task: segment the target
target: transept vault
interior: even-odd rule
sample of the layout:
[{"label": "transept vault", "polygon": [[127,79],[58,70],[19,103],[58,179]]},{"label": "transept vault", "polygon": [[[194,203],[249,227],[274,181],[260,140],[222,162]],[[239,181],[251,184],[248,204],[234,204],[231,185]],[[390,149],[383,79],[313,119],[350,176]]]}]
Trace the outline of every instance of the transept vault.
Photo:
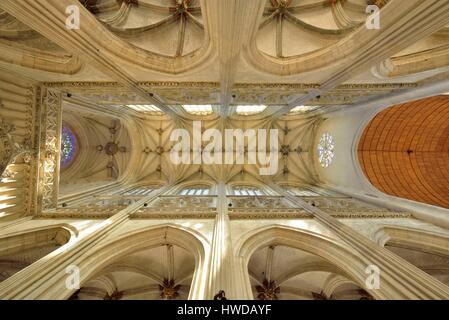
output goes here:
[{"label": "transept vault", "polygon": [[[449,0],[331,0],[1,0],[0,13],[0,299],[162,300],[334,300],[449,299],[449,195],[447,167],[449,152],[448,108],[449,98]],[[367,20],[379,17],[379,28],[368,27]]]}]

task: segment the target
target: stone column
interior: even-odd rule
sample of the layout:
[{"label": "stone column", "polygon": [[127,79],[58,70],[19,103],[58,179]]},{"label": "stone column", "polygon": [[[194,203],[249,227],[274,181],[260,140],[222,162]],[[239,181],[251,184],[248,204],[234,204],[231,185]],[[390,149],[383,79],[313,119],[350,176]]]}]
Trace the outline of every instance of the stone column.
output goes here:
[{"label": "stone column", "polygon": [[232,245],[230,231],[230,222],[227,207],[226,188],[224,183],[218,183],[217,190],[218,195],[217,200],[217,212],[211,248],[211,262],[209,270],[209,289],[208,298],[212,299],[220,290],[224,290],[228,298],[232,298],[235,292],[234,287],[234,283],[232,275]]},{"label": "stone column", "polygon": [[226,194],[226,185],[223,183],[219,183],[217,189],[218,194],[217,209],[218,213],[215,222],[215,226],[211,248],[211,262],[209,270],[209,283],[208,298],[212,299],[220,290],[224,290],[227,298],[231,300],[242,299],[252,299],[252,296],[247,294],[248,290],[244,290],[249,282],[245,281],[241,282],[241,270],[238,266],[239,260],[234,253],[232,243],[230,221],[228,213],[228,200]]},{"label": "stone column", "polygon": [[10,300],[11,299],[38,299],[45,295],[46,298],[57,299],[67,294],[66,290],[60,292],[61,283],[65,283],[67,275],[66,268],[71,265],[76,265],[76,261],[81,259],[94,247],[109,234],[129,220],[129,216],[140,208],[145,204],[153,200],[173,187],[173,183],[154,191],[149,195],[104,221],[99,223],[97,228],[88,232],[80,234],[79,238],[75,240],[71,239],[68,244],[61,247],[49,255],[17,273],[0,284],[0,299]]},{"label": "stone column", "polygon": [[[379,268],[381,280],[380,285],[380,289],[376,292],[376,296],[380,296],[384,299],[449,299],[449,287],[439,281],[413,265],[359,233],[323,211],[306,203],[297,197],[290,195],[277,185],[272,185],[273,189],[295,204],[313,214],[314,218],[329,229],[360,256],[365,258],[368,263],[367,266],[373,265]],[[369,292],[373,290],[366,290]]]}]

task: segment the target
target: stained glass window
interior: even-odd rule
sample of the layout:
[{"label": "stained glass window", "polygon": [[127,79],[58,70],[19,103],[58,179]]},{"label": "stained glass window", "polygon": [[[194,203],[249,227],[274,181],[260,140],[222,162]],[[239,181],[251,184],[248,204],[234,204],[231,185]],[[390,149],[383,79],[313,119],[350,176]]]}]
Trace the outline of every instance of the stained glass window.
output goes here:
[{"label": "stained glass window", "polygon": [[65,126],[62,127],[61,140],[61,149],[60,164],[61,168],[66,168],[73,160],[76,153],[76,138],[74,134],[71,129]]},{"label": "stained glass window", "polygon": [[335,150],[334,140],[331,134],[329,133],[324,133],[320,140],[319,144],[318,145],[318,151],[319,161],[322,167],[325,168],[329,167],[329,166],[332,162],[335,155],[335,153],[334,148]]}]

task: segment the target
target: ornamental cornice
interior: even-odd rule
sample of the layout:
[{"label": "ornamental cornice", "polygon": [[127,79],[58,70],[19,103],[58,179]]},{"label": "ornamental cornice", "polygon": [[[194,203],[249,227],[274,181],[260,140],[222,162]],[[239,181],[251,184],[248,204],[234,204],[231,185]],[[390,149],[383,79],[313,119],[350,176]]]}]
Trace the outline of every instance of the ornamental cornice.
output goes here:
[{"label": "ornamental cornice", "polygon": [[[270,88],[277,89],[281,88],[298,90],[296,89],[316,89],[320,87],[320,84],[314,83],[238,83],[233,85],[233,89],[252,89],[256,88],[265,89]],[[350,90],[371,89],[382,90],[408,88],[414,88],[419,85],[416,83],[364,83],[360,84],[342,84],[330,91],[345,90]],[[142,87],[167,88],[211,88],[220,88],[219,82],[162,82],[150,82],[146,81],[144,82],[138,82],[138,85]],[[104,81],[73,81],[71,82],[44,82],[43,85],[50,88],[67,88],[86,87],[90,88],[101,87],[111,87],[115,88],[119,87],[126,88],[118,82]]]},{"label": "ornamental cornice", "polygon": [[[228,213],[231,220],[273,220],[280,219],[284,220],[313,219],[313,215],[300,208],[295,208],[281,209],[275,208],[271,209],[251,208],[241,208],[239,209],[229,209]],[[216,208],[190,208],[186,209],[176,208],[143,208],[130,215],[130,219],[146,219],[150,220],[159,219],[215,219],[217,212]],[[58,209],[41,213],[35,218],[46,219],[107,219],[127,207],[125,206],[116,206],[97,209],[99,208]],[[359,219],[363,220],[380,219],[413,219],[413,214],[406,212],[355,212],[333,212],[328,214],[333,217],[339,219]]]}]

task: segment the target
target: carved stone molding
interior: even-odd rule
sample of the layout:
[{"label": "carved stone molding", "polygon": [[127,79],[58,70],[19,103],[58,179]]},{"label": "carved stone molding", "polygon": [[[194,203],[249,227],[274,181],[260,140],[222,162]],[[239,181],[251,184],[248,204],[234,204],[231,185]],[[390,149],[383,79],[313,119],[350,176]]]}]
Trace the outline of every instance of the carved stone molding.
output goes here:
[{"label": "carved stone molding", "polygon": [[59,208],[54,210],[43,212],[37,216],[38,218],[55,219],[106,219],[111,217],[115,214],[126,208],[128,206],[98,206],[92,205],[90,206],[85,206],[74,208]]},{"label": "carved stone molding", "polygon": [[298,208],[282,209],[264,209],[260,208],[248,209],[238,208],[240,209],[228,209],[229,216],[231,220],[241,220],[264,219],[309,219],[313,218],[311,214],[307,212],[303,209]]},{"label": "carved stone molding", "polygon": [[215,208],[201,208],[177,209],[170,209],[166,208],[162,209],[154,208],[146,208],[144,209],[139,209],[136,213],[132,214],[131,219],[213,219],[216,217],[217,211]]},{"label": "carved stone molding", "polygon": [[59,178],[60,146],[62,118],[61,101],[61,93],[48,89],[44,89],[41,96],[40,133],[39,185],[38,200],[38,205],[42,210],[55,209],[57,205]]},{"label": "carved stone molding", "polygon": [[[156,95],[167,104],[220,104],[220,87],[218,83],[212,82],[139,82],[139,86]],[[233,86],[231,91],[234,97],[233,104],[245,104],[286,105],[296,99],[299,95],[307,93],[312,90],[319,88],[319,84],[294,84],[282,83],[260,84],[250,83],[244,84],[240,83]],[[52,82],[45,85],[51,88],[69,89],[71,93],[79,93],[101,104],[133,104],[145,103],[140,96],[115,82]],[[417,84],[405,83],[394,83],[390,84],[347,84],[341,85],[318,98],[308,102],[315,105],[333,105],[352,104],[361,99],[398,90],[417,87]]]},{"label": "carved stone molding", "polygon": [[236,197],[233,197],[229,197],[230,203],[230,209],[236,210],[257,209],[264,209],[262,210],[271,209],[286,209],[294,206],[282,197],[257,196],[249,197],[244,197],[240,196]]},{"label": "carved stone molding", "polygon": [[413,214],[406,212],[365,212],[359,211],[361,212],[336,212],[330,213],[330,216],[339,219],[392,219],[390,218],[397,219],[413,219]]},{"label": "carved stone molding", "polygon": [[345,197],[302,197],[302,199],[312,206],[322,210],[328,213],[347,213],[356,212],[373,213],[371,214],[380,213],[389,213],[394,212],[388,209],[379,207],[353,199]]},{"label": "carved stone molding", "polygon": [[[302,209],[293,208],[291,209],[261,209],[229,209],[229,216],[231,220],[255,220],[253,219],[261,220],[284,219],[312,219],[313,217],[311,214]],[[338,219],[412,219],[413,217],[411,213],[403,212],[366,212],[361,211],[357,212],[334,212],[330,213],[331,216]]]},{"label": "carved stone molding", "polygon": [[162,196],[157,199],[150,204],[150,208],[154,209],[180,210],[189,210],[193,208],[201,208],[205,209],[210,208],[216,208],[216,198],[212,196],[211,197],[183,196]]},{"label": "carved stone molding", "polygon": [[[308,219],[314,218],[310,213],[298,208],[284,209],[259,209],[229,209],[229,218],[232,220],[272,220],[283,219],[287,220]],[[131,215],[130,219],[214,219],[217,213],[217,209],[211,208],[173,209],[164,208],[162,209],[157,208],[143,208]],[[107,219],[127,207],[125,206],[97,207],[90,206],[91,207],[67,208],[61,208],[39,214],[37,217],[44,219]],[[412,213],[402,212],[337,212],[329,214],[333,217],[339,219],[413,219]]]},{"label": "carved stone molding", "polygon": [[8,165],[11,161],[13,157],[14,150],[14,146],[11,135],[9,133],[13,130],[13,126],[4,121],[0,119],[0,176],[4,176],[3,175]]}]

